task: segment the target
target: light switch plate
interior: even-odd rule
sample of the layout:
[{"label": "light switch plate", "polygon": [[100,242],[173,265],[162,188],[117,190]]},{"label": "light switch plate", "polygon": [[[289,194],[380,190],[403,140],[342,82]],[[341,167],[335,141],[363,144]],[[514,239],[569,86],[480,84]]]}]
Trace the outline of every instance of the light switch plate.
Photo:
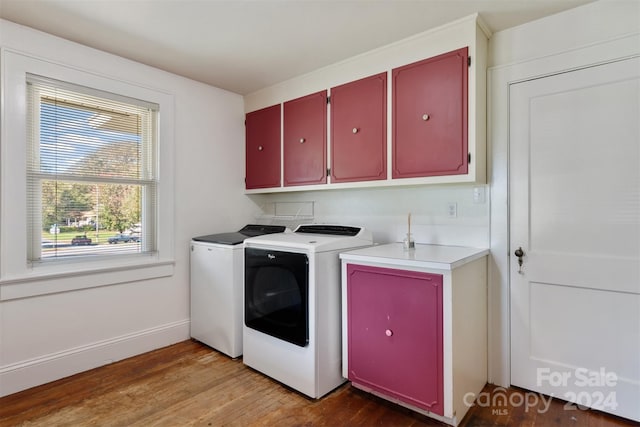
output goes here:
[{"label": "light switch plate", "polygon": [[457,203],[455,202],[449,202],[447,205],[447,216],[450,218],[457,218]]},{"label": "light switch plate", "polygon": [[476,204],[484,204],[486,199],[485,195],[485,191],[484,187],[474,187],[473,190],[473,203]]}]

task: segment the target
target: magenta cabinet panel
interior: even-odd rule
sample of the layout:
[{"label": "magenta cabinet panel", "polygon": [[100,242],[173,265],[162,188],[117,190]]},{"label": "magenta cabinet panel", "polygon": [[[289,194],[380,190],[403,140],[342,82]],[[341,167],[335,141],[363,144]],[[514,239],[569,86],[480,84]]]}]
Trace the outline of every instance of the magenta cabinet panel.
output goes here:
[{"label": "magenta cabinet panel", "polygon": [[468,99],[468,48],[457,50],[392,70],[393,100],[392,178],[400,178],[466,174],[468,170]]},{"label": "magenta cabinet panel", "polygon": [[246,114],[246,173],[245,184],[247,189],[279,187],[281,175],[281,115],[280,104]]},{"label": "magenta cabinet panel", "polygon": [[326,151],[327,105],[327,95],[326,90],[284,103],[284,130],[283,153],[284,169],[283,173],[285,186],[305,185],[326,183]]},{"label": "magenta cabinet panel", "polygon": [[443,349],[442,276],[418,272],[348,264],[347,269],[348,367],[348,379],[355,383],[423,409],[443,416]]},{"label": "magenta cabinet panel", "polygon": [[386,145],[387,73],[376,75],[339,86],[331,89],[331,172],[332,182],[343,182],[362,181],[386,179]]}]

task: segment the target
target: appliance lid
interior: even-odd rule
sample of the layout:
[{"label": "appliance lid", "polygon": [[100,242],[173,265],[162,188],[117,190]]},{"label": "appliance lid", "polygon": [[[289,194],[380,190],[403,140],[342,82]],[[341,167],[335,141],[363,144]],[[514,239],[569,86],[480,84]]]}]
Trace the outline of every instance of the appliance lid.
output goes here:
[{"label": "appliance lid", "polygon": [[248,237],[252,237],[267,234],[279,233],[284,232],[287,230],[286,226],[274,225],[266,225],[252,224],[248,224],[240,230],[238,232]]},{"label": "appliance lid", "polygon": [[279,250],[299,250],[318,253],[323,252],[369,246],[373,245],[373,237],[371,232],[365,228],[336,225],[314,225],[301,225],[292,233],[283,233],[256,237],[245,240],[245,247],[256,247],[269,248]]},{"label": "appliance lid", "polygon": [[363,229],[360,227],[346,226],[338,225],[316,224],[307,224],[305,225],[301,225],[294,231],[297,233],[303,233],[320,234],[342,236],[356,236]]},{"label": "appliance lid", "polygon": [[195,237],[191,240],[208,243],[212,243],[230,245],[237,245],[243,243],[246,238],[269,234],[285,232],[286,226],[266,225],[248,224],[238,231],[236,232],[230,232],[213,234]]}]

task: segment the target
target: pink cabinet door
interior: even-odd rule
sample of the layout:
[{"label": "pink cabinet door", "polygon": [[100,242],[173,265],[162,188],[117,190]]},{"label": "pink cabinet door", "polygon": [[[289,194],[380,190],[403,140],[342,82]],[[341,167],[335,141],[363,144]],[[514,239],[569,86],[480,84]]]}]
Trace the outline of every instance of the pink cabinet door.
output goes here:
[{"label": "pink cabinet door", "polygon": [[283,153],[284,169],[283,173],[285,186],[305,185],[326,183],[326,138],[327,116],[327,91],[323,91],[290,101],[284,103],[284,130]]},{"label": "pink cabinet door", "polygon": [[463,174],[468,172],[468,130],[467,122],[468,70],[468,48],[457,50],[392,70],[393,86],[393,107],[392,178],[402,178]]},{"label": "pink cabinet door", "polygon": [[442,276],[418,272],[348,264],[347,269],[348,369],[348,379],[355,383],[423,409],[443,415],[443,340],[442,309]]},{"label": "pink cabinet door", "polygon": [[332,182],[348,182],[386,179],[386,115],[387,73],[382,73],[373,76],[339,86],[331,89],[331,172]]},{"label": "pink cabinet door", "polygon": [[281,155],[281,136],[280,104],[246,114],[246,167],[245,184],[247,189],[280,187]]}]

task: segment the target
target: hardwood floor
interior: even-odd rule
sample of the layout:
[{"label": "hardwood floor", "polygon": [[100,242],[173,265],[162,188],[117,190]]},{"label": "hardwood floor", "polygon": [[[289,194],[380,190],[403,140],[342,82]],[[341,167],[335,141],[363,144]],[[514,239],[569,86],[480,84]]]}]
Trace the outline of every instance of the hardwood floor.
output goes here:
[{"label": "hardwood floor", "polygon": [[[24,391],[0,399],[0,426],[243,426],[444,426],[438,422],[360,391],[346,384],[319,400],[312,400],[243,365],[241,360],[233,360],[195,341],[186,341],[181,343]],[[525,410],[524,406],[492,407],[483,403],[473,407],[462,422],[464,426],[580,426],[600,427],[640,425],[595,411],[564,410],[565,403],[555,400],[544,414],[538,412],[542,405]],[[525,395],[524,391],[513,388],[506,391],[507,396]],[[494,394],[502,390],[488,385],[483,392]],[[520,398],[508,398],[517,403]]]}]

